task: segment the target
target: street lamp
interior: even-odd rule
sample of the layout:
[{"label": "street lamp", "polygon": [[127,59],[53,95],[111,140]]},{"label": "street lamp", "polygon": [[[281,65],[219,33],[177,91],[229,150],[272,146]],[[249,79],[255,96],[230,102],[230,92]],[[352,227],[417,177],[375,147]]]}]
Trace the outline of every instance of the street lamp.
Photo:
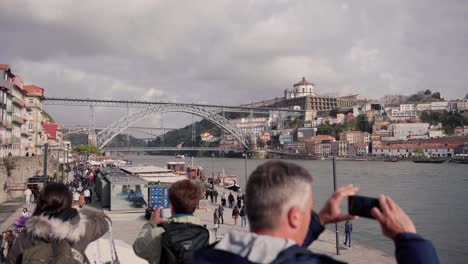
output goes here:
[{"label": "street lamp", "polygon": [[[244,171],[245,173],[245,188],[247,187],[248,176],[247,173],[247,164],[248,154],[246,150],[242,155],[245,159],[244,158],[245,162],[245,167],[244,165],[245,169],[244,167],[245,171]],[[243,191],[245,192],[247,190]]]},{"label": "street lamp", "polygon": [[215,178],[214,180],[215,170],[215,155],[216,154],[212,153],[213,160],[212,175],[212,188],[214,191],[214,182]]}]

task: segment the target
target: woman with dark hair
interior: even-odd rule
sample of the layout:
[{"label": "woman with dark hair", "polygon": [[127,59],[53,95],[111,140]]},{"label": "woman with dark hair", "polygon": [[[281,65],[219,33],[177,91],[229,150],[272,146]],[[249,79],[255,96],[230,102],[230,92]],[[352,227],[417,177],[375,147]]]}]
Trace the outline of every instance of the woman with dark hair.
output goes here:
[{"label": "woman with dark hair", "polygon": [[68,263],[75,263],[74,260],[79,263],[89,263],[84,252],[87,246],[93,241],[98,239],[108,231],[108,223],[105,214],[101,211],[89,208],[83,208],[79,212],[72,207],[72,193],[64,184],[58,183],[49,183],[39,195],[36,207],[31,217],[26,223],[25,232],[22,232],[15,242],[8,255],[6,263],[11,264],[22,263],[23,254],[30,248],[34,247],[41,243],[49,243],[55,245],[65,242],[71,248],[70,252],[60,252],[60,254],[64,254],[72,260]]}]

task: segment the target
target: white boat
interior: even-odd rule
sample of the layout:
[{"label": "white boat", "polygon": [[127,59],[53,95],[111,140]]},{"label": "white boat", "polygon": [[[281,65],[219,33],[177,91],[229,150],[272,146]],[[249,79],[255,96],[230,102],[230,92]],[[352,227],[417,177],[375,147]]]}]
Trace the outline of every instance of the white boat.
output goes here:
[{"label": "white boat", "polygon": [[176,155],[176,158],[179,159],[185,159],[186,156],[184,155]]}]

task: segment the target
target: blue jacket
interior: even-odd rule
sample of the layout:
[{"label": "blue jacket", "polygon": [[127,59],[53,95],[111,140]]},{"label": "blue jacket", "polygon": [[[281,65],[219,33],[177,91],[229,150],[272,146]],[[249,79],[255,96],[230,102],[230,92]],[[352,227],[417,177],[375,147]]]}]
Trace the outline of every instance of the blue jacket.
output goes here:
[{"label": "blue jacket", "polygon": [[[342,263],[327,256],[313,253],[306,249],[323,231],[325,227],[320,224],[317,213],[312,212],[312,220],[306,238],[302,247],[290,240],[259,235],[247,232],[239,231],[234,231],[225,236],[222,240],[215,244],[196,252],[194,258],[194,264],[210,264],[219,263],[228,264],[273,263],[277,264],[282,263],[318,264],[329,263]],[[423,239],[418,234],[401,234],[395,239],[396,253],[396,258],[398,263],[439,263],[435,250],[430,241]]]}]

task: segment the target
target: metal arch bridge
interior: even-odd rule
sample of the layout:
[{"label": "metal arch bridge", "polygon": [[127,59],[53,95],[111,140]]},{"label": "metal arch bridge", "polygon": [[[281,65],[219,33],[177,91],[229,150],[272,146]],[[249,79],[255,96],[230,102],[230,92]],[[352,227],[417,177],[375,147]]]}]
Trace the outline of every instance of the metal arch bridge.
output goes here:
[{"label": "metal arch bridge", "polygon": [[117,135],[119,134],[128,127],[144,119],[157,113],[176,112],[182,112],[196,115],[209,120],[233,135],[245,148],[249,149],[249,137],[241,130],[224,117],[216,113],[196,106],[175,104],[164,104],[162,105],[156,105],[142,109],[127,115],[118,120],[99,132],[97,135],[97,141],[98,147],[102,149],[107,144]]},{"label": "metal arch bridge", "polygon": [[95,106],[116,107],[139,108],[140,109],[121,118],[102,130],[97,135],[97,144],[99,148],[103,149],[111,140],[125,129],[142,120],[157,113],[174,112],[182,112],[196,115],[212,122],[234,136],[244,148],[249,149],[249,137],[244,132],[219,113],[229,112],[246,113],[255,113],[270,114],[273,112],[279,113],[284,112],[304,112],[304,110],[298,110],[271,108],[245,107],[214,105],[158,102],[138,101],[112,100],[80,99],[74,98],[44,98],[44,105],[55,105]]}]

